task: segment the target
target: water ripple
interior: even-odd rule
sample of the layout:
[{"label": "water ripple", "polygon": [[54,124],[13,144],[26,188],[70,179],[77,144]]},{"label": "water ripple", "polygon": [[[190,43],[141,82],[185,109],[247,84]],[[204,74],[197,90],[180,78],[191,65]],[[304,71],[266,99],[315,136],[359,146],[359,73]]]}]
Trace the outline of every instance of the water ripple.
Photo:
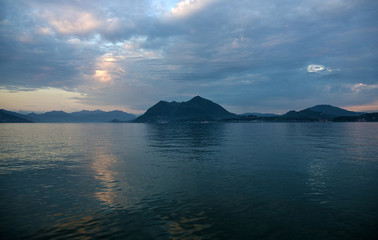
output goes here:
[{"label": "water ripple", "polygon": [[326,123],[218,124],[10,124],[0,125],[0,234],[3,239],[216,239],[374,239],[378,217],[378,190],[378,125],[361,123],[343,124]]}]

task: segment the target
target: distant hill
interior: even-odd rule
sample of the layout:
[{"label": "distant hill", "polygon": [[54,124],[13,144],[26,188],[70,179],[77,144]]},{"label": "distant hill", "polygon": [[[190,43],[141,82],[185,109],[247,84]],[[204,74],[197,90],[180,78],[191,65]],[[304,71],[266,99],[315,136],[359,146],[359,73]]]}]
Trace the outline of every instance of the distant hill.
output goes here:
[{"label": "distant hill", "polygon": [[305,109],[305,110],[309,110],[315,112],[320,112],[324,114],[335,116],[358,116],[363,114],[365,113],[360,113],[346,110],[341,108],[329,105],[316,105],[316,106]]},{"label": "distant hill", "polygon": [[317,105],[313,107],[312,107],[299,111],[290,111],[283,115],[281,115],[281,119],[286,120],[291,120],[318,121],[329,121],[337,117],[346,116],[359,116],[363,114],[364,113],[359,113],[350,111],[337,107],[336,107],[329,105]]},{"label": "distant hill", "polygon": [[218,120],[228,118],[236,117],[237,115],[229,112],[221,106],[207,99],[203,98],[199,96],[197,96],[188,101],[179,103],[174,101],[172,102],[161,101],[156,104],[150,108],[141,116],[136,119],[135,122],[157,122],[186,121],[200,121],[204,119],[209,120]]},{"label": "distant hill", "polygon": [[247,113],[239,114],[239,116],[251,116],[266,117],[275,117],[279,116],[278,114],[266,113],[259,113],[255,112],[253,113]]},{"label": "distant hill", "polygon": [[17,116],[19,114],[12,112],[1,109],[0,110],[0,122],[3,123],[28,123],[33,122],[29,120],[21,117]]},{"label": "distant hill", "polygon": [[70,113],[75,118],[77,122],[109,122],[114,120],[121,121],[129,121],[135,119],[136,117],[135,115],[131,114],[121,111],[118,110],[114,111],[106,112],[99,110],[92,111],[82,110],[84,111]]}]

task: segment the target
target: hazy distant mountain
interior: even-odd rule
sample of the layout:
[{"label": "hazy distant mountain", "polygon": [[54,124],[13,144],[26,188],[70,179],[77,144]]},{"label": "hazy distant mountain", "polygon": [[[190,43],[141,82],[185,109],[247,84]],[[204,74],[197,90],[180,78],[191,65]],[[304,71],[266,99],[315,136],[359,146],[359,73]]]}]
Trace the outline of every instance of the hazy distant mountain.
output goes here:
[{"label": "hazy distant mountain", "polygon": [[150,108],[141,116],[136,119],[135,122],[163,122],[180,121],[184,121],[188,120],[193,121],[206,119],[207,120],[211,119],[218,120],[228,118],[236,117],[237,115],[229,112],[221,106],[209,100],[203,98],[199,96],[197,96],[186,102],[179,103],[174,101],[172,102],[161,101],[156,104]]},{"label": "hazy distant mountain", "polygon": [[52,122],[57,123],[74,122],[74,117],[67,113],[63,111],[52,111],[44,113],[41,114],[31,113],[26,116],[28,117],[35,120],[37,122]]},{"label": "hazy distant mountain", "polygon": [[114,120],[121,121],[129,121],[135,119],[136,117],[135,115],[127,113],[122,111],[117,111],[119,110],[107,112],[99,110],[92,111],[82,110],[84,111],[70,113],[72,114],[69,114],[74,117],[77,122],[109,122]]},{"label": "hazy distant mountain", "polygon": [[320,112],[324,114],[335,116],[358,116],[364,114],[364,113],[355,112],[346,110],[341,108],[329,105],[316,105],[316,106],[305,109],[305,110],[309,110],[315,112]]},{"label": "hazy distant mountain", "polygon": [[112,122],[113,120],[121,122],[125,122],[130,121],[136,118],[136,116],[122,111],[114,111],[106,112],[99,110],[94,111],[90,111],[84,110],[79,112],[67,113],[63,111],[52,111],[44,113],[38,114],[34,113],[24,114],[2,110],[2,116],[0,122],[17,122],[32,122],[55,123],[81,123]]},{"label": "hazy distant mountain", "polygon": [[33,122],[29,120],[18,116],[19,114],[1,109],[0,110],[0,122],[3,123],[28,123]]},{"label": "hazy distant mountain", "polygon": [[266,117],[274,117],[279,116],[278,114],[266,113],[259,113],[255,112],[253,113],[247,113],[239,114],[239,116],[251,116]]},{"label": "hazy distant mountain", "polygon": [[113,120],[121,122],[125,122],[130,121],[136,118],[136,116],[122,111],[113,111],[107,112],[99,110],[94,111],[90,111],[84,110],[79,112],[67,113],[63,111],[52,111],[44,113],[39,114],[35,113],[24,114],[2,110],[1,111],[0,122],[33,122],[56,123],[83,123],[90,122],[94,123],[99,122],[112,122]]}]

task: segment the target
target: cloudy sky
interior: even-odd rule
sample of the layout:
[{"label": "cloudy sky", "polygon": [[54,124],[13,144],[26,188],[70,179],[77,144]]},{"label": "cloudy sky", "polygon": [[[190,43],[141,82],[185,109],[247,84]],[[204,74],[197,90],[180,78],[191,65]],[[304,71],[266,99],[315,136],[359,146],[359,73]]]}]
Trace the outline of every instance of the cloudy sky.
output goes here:
[{"label": "cloudy sky", "polygon": [[185,101],[197,95],[213,100],[235,113],[250,112],[267,112],[282,113],[293,109],[298,110],[318,104],[330,104],[353,110],[378,111],[378,1],[374,0],[166,0],[73,0],[58,1],[37,0],[0,0],[0,108],[11,110],[41,111],[62,110],[69,112],[85,109],[122,110],[139,114],[160,100],[175,101]]}]

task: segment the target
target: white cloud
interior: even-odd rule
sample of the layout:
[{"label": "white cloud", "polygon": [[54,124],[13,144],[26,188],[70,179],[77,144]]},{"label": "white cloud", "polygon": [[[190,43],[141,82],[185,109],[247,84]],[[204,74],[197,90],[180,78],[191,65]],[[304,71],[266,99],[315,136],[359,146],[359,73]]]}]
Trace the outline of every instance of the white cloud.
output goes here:
[{"label": "white cloud", "polygon": [[[82,10],[73,6],[58,6],[54,8],[46,8],[40,15],[41,18],[47,21],[52,28],[57,32],[61,34],[70,35],[79,35],[86,34],[97,29],[102,26],[101,20],[96,17],[92,12]],[[48,28],[44,28],[46,33],[47,30],[52,31]]]},{"label": "white cloud", "polygon": [[50,28],[46,27],[41,27],[37,29],[37,32],[42,35],[53,35],[53,32]]},{"label": "white cloud", "polygon": [[312,65],[308,65],[307,70],[307,72],[317,72],[325,70],[325,67],[322,65],[310,64]]},{"label": "white cloud", "polygon": [[177,6],[171,9],[171,14],[176,17],[180,17],[184,18],[189,16],[195,13],[200,11],[208,6],[213,3],[217,1],[218,0],[183,0],[179,2],[178,1]]},{"label": "white cloud", "polygon": [[126,73],[124,66],[122,66],[122,61],[126,58],[122,55],[118,56],[114,56],[111,54],[106,54],[96,59],[97,64],[93,67],[95,68],[93,78],[94,76],[94,79],[101,83],[113,84],[115,80],[117,80],[120,76],[125,77]]},{"label": "white cloud", "polygon": [[307,66],[307,72],[322,72],[324,71],[329,72],[340,71],[340,69],[327,67],[323,65],[311,64]]}]

